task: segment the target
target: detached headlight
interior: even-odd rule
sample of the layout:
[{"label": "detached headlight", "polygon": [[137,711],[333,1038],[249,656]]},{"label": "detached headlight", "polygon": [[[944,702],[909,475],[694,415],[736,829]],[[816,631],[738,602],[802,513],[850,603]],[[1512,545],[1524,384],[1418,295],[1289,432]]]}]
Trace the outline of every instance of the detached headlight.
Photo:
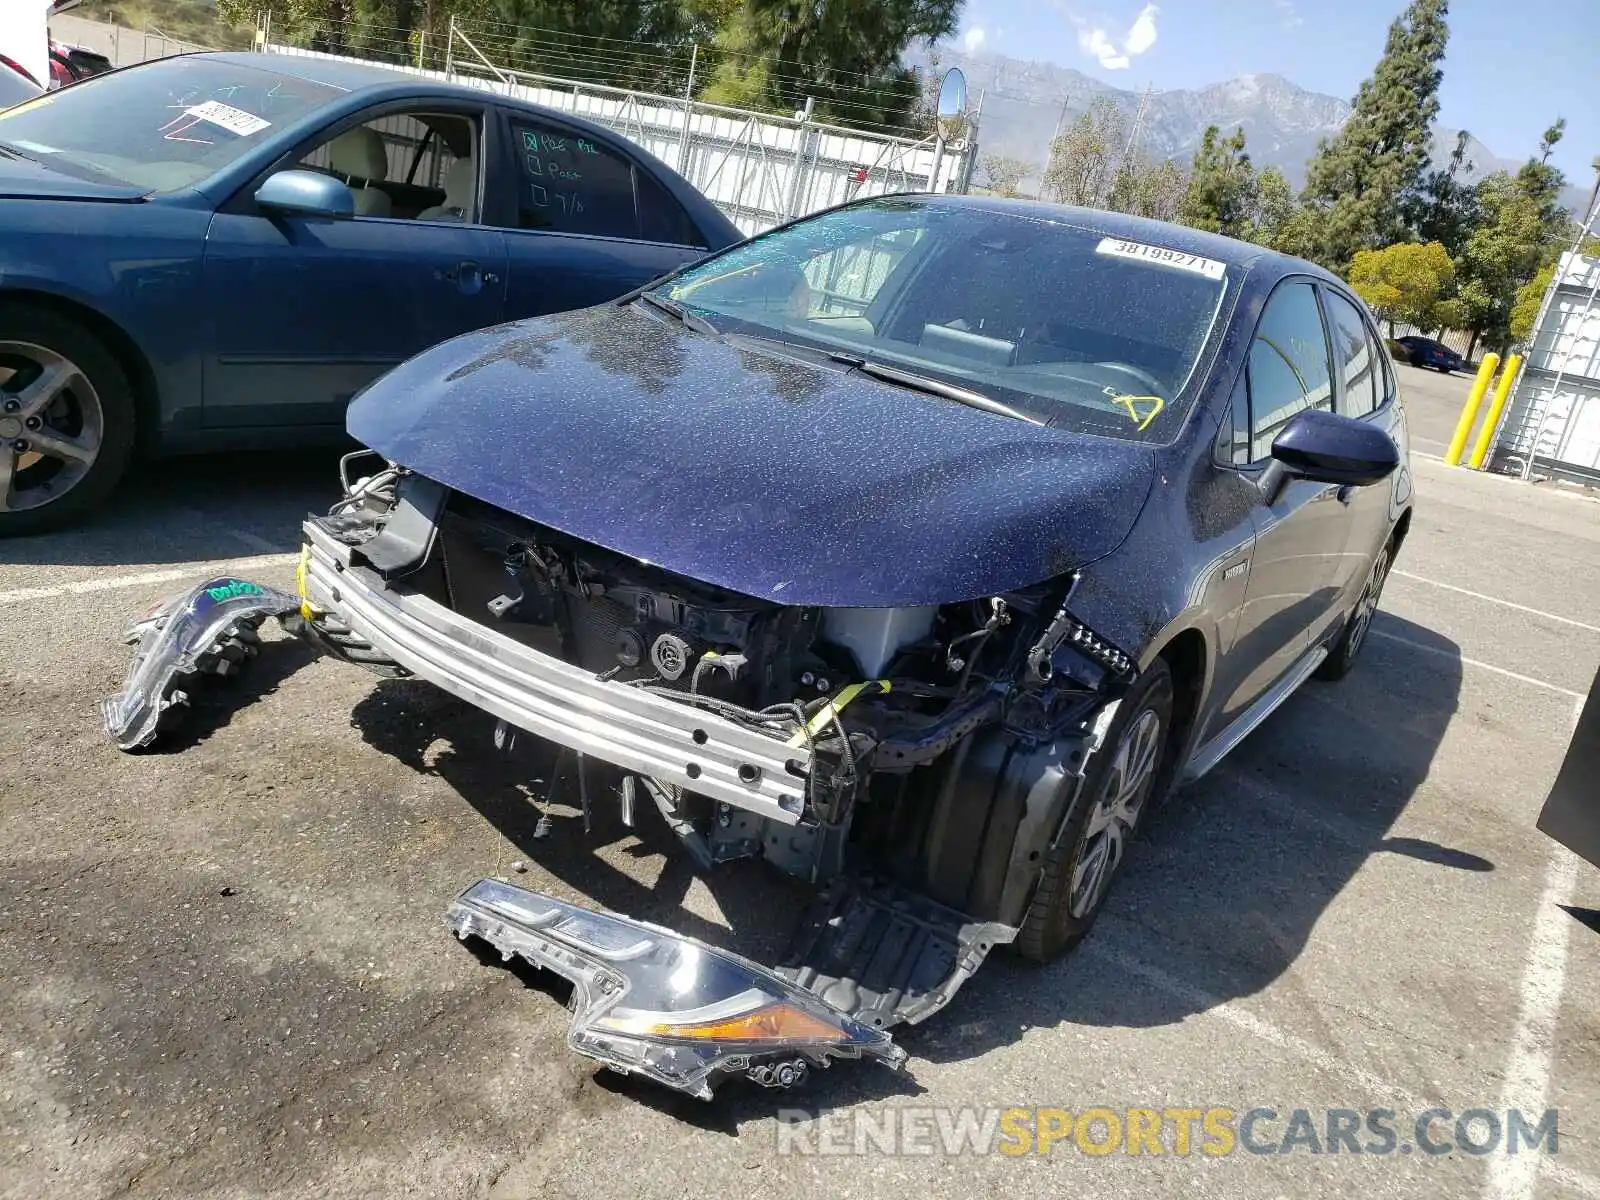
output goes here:
[{"label": "detached headlight", "polygon": [[231,577],[211,579],[163,602],[128,629],[123,640],[136,648],[124,689],[100,703],[104,729],[122,750],[134,750],[148,745],[187,703],[186,681],[197,675],[231,675],[254,651],[256,630],[267,616],[293,611],[301,602],[270,587]]},{"label": "detached headlight", "polygon": [[478,936],[496,946],[507,960],[514,954],[570,980],[574,986],[569,1043],[574,1050],[625,1073],[639,1072],[665,1085],[709,1099],[715,1082],[740,1073],[768,1086],[790,1086],[805,1077],[809,1065],[826,1066],[832,1057],[873,1057],[898,1069],[907,1056],[883,1031],[863,1026],[758,964],[665,929],[614,914],[585,910],[525,889],[487,879],[470,886],[450,907],[447,920],[459,937]]}]

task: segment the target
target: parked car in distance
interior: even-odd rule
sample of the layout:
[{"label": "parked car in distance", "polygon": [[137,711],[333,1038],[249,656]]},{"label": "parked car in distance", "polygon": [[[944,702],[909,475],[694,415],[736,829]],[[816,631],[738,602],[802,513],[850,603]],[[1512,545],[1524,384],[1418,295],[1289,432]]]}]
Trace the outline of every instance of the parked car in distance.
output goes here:
[{"label": "parked car in distance", "polygon": [[[1208,771],[1312,675],[1338,680],[1356,663],[1413,511],[1405,413],[1382,338],[1362,301],[1328,271],[1236,240],[1118,214],[978,197],[901,195],[856,202],[761,235],[616,303],[471,333],[425,351],[368,388],[349,409],[350,432],[376,454],[328,517],[307,521],[301,587],[309,633],[339,657],[428,679],[498,719],[618,769],[625,822],[647,796],[702,868],[757,856],[821,889],[778,973],[854,1024],[834,1044],[936,1012],[997,943],[1044,962],[1076,946],[1092,925],[1147,813],[1171,789]],[[687,1074],[673,1020],[577,1017],[572,1044],[583,1052],[705,1095],[715,1076],[833,1053],[807,1012],[794,1039],[708,1047]],[[456,928],[563,973],[598,953],[547,898],[486,883],[452,910]],[[750,996],[695,990],[696,1011],[742,1022]]]},{"label": "parked car in distance", "polygon": [[1395,339],[1404,349],[1410,365],[1418,367],[1430,367],[1445,373],[1463,369],[1464,359],[1460,354],[1434,339],[1412,335]]},{"label": "parked car in distance", "polygon": [[348,399],[378,375],[428,346],[477,327],[600,303],[740,239],[740,233],[712,204],[657,159],[604,128],[499,95],[355,64],[275,55],[205,54],[159,60],[88,79],[0,114],[0,535],[36,531],[69,519],[109,494],[136,448],[158,454],[342,440]]}]

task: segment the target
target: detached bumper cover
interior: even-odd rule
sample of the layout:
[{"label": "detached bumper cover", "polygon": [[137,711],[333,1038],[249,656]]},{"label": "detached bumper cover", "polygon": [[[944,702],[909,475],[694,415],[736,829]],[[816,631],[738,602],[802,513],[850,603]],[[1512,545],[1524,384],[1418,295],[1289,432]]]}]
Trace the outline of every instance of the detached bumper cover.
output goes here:
[{"label": "detached bumper cover", "polygon": [[865,1027],[758,964],[665,929],[610,913],[590,911],[498,881],[483,879],[469,887],[450,905],[446,921],[459,938],[478,937],[495,946],[506,960],[517,955],[574,983],[569,1047],[622,1073],[639,1073],[666,1086],[709,1100],[715,1083],[739,1074],[767,1086],[787,1087],[803,1079],[811,1066],[826,1067],[834,1057],[874,1058],[898,1070],[908,1056],[881,1030]]},{"label": "detached bumper cover", "polygon": [[338,616],[352,631],[407,670],[511,724],[585,754],[793,826],[801,817],[810,756],[806,748],[686,704],[600,677],[509,639],[419,594],[388,586],[377,573],[351,562],[350,549],[310,521],[304,527],[308,551],[302,574],[303,597],[312,607]]}]

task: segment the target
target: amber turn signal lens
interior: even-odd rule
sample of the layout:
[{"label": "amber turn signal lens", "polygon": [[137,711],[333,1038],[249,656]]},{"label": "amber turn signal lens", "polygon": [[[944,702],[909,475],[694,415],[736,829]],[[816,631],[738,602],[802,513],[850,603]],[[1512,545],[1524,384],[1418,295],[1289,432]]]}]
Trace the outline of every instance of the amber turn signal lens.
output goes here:
[{"label": "amber turn signal lens", "polygon": [[693,1024],[673,1024],[656,1022],[641,1024],[625,1020],[608,1019],[602,1022],[640,1036],[684,1038],[711,1041],[742,1041],[757,1042],[802,1040],[840,1042],[847,1040],[847,1035],[838,1027],[787,1003],[774,1003],[744,1015],[723,1020]]}]

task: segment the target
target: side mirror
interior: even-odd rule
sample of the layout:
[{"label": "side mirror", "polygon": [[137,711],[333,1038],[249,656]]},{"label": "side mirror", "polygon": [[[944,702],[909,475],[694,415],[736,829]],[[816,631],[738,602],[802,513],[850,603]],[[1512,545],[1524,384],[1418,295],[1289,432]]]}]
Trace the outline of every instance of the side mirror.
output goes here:
[{"label": "side mirror", "polygon": [[278,172],[268,177],[257,191],[254,198],[258,206],[270,212],[286,215],[317,216],[337,219],[354,217],[355,213],[355,200],[350,188],[342,182],[327,175],[307,170],[291,169]]},{"label": "side mirror", "polygon": [[1369,486],[1387,479],[1400,466],[1399,449],[1385,431],[1369,423],[1321,410],[1306,410],[1296,415],[1278,435],[1272,446],[1272,457],[1289,476],[1317,482],[1346,486]]}]

